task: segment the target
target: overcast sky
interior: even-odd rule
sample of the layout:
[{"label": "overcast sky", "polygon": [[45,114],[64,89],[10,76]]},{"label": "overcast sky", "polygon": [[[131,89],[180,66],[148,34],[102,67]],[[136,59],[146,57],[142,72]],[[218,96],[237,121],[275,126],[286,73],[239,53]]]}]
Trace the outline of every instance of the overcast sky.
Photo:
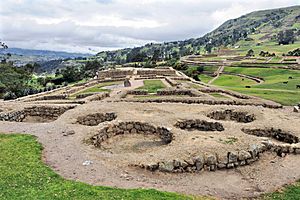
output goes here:
[{"label": "overcast sky", "polygon": [[249,12],[257,10],[300,5],[300,0],[184,0],[0,0],[0,39],[4,41],[11,47],[18,47],[22,48],[56,50],[74,52],[97,52],[103,50],[109,50],[121,48],[139,46],[151,42],[158,42],[178,40],[182,40],[194,37],[198,37],[212,30],[227,20],[238,17]]}]

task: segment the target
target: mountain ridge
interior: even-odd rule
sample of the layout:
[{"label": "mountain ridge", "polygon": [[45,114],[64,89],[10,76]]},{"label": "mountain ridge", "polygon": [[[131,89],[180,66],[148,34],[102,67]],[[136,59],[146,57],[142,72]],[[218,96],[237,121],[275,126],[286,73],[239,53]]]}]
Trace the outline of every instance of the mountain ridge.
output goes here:
[{"label": "mountain ridge", "polygon": [[159,54],[156,56],[163,60],[170,59],[192,54],[204,53],[209,50],[217,47],[224,46],[232,48],[241,41],[246,40],[253,40],[252,45],[254,46],[262,42],[270,41],[274,42],[276,35],[280,31],[288,29],[294,29],[298,40],[300,36],[300,5],[295,5],[295,6],[280,8],[265,10],[254,11],[243,15],[237,18],[228,20],[212,31],[198,38],[191,38],[186,40],[160,43],[152,43],[139,47],[122,49],[113,51],[103,51],[96,54],[96,57],[104,61],[115,62],[120,64],[128,62],[136,62],[148,60],[154,57],[155,54]]}]

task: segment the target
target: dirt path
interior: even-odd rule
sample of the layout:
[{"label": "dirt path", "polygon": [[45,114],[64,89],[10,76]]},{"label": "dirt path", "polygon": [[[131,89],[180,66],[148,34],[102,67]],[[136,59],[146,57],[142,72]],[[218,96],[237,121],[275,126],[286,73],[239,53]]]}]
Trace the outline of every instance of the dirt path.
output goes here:
[{"label": "dirt path", "polygon": [[208,82],[208,84],[212,84],[213,82],[219,78],[220,74],[222,74],[222,73],[224,70],[224,66],[220,66],[216,72],[216,75],[213,79]]},{"label": "dirt path", "polygon": [[[83,140],[103,126],[89,127],[75,124],[76,117],[95,112],[117,112],[118,120],[127,121],[133,120],[144,121],[157,125],[171,127],[175,120],[179,118],[200,117],[206,112],[212,109],[225,108],[239,108],[235,106],[217,106],[195,105],[169,104],[114,103],[100,102],[92,102],[77,107],[61,115],[58,120],[50,123],[30,123],[0,122],[0,133],[24,133],[36,135],[44,147],[43,158],[46,163],[59,174],[68,179],[82,181],[90,184],[126,188],[154,188],[159,190],[177,192],[196,195],[210,195],[224,199],[238,199],[260,195],[265,192],[270,192],[283,185],[300,179],[300,172],[299,168],[300,162],[299,156],[293,155],[288,155],[282,158],[270,153],[263,154],[260,161],[248,166],[230,170],[219,170],[215,172],[187,173],[182,174],[154,173],[123,165],[129,160],[142,160],[145,153],[112,153],[100,150],[84,143]],[[242,109],[257,113],[259,120],[246,126],[253,127],[272,126],[291,129],[295,132],[300,121],[300,116],[290,112],[290,108],[282,110],[274,110],[257,107],[245,107]],[[243,125],[229,121],[223,123],[226,129],[225,136],[229,136],[233,134],[242,134],[237,130]],[[186,134],[181,133],[176,137],[187,137],[191,134],[195,134],[206,139],[208,133],[190,132]],[[184,153],[187,149],[171,145],[170,148],[174,148],[180,153]],[[67,130],[75,130],[75,135],[63,136]],[[85,166],[81,163],[87,160],[94,161],[91,165]],[[249,138],[241,138],[239,142],[250,142]],[[208,144],[214,138],[203,140]],[[121,145],[116,140],[112,145]],[[236,147],[229,144],[228,148]],[[181,139],[179,142],[189,141]],[[218,137],[214,135],[217,141]]]}]

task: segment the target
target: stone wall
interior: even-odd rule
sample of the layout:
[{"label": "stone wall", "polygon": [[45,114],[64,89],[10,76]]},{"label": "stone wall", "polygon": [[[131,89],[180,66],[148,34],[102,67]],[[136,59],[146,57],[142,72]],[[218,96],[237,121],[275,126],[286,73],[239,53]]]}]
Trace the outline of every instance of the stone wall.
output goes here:
[{"label": "stone wall", "polygon": [[249,165],[259,160],[261,154],[265,152],[275,152],[279,156],[283,156],[287,154],[300,154],[300,143],[292,144],[275,144],[269,141],[259,144],[254,144],[250,145],[248,149],[236,151],[231,151],[223,154],[223,155],[212,153],[199,153],[199,154],[189,158],[183,159],[176,158],[172,160],[156,162],[154,163],[135,165],[139,167],[146,169],[150,171],[156,171],[176,173],[186,173],[205,171],[212,171],[226,169],[230,169],[242,166]]},{"label": "stone wall", "polygon": [[11,121],[20,122],[24,121],[27,117],[38,117],[50,120],[55,120],[61,115],[68,110],[73,108],[76,106],[34,106],[30,107],[27,107],[22,110],[9,112],[10,113],[0,113],[0,121]]},{"label": "stone wall", "polygon": [[207,117],[217,120],[229,120],[246,123],[249,123],[255,120],[255,118],[254,114],[249,114],[246,112],[230,110],[231,109],[226,109],[228,110],[224,110],[214,111],[208,114]]},{"label": "stone wall", "polygon": [[112,69],[110,70],[99,71],[98,73],[98,77],[99,79],[112,78],[126,78],[124,77],[133,75],[133,70],[126,70],[114,69]]},{"label": "stone wall", "polygon": [[104,93],[99,93],[88,97],[84,99],[86,100],[84,101],[100,101],[108,97],[109,97],[109,93],[107,92],[102,92]]},{"label": "stone wall", "polygon": [[67,95],[64,94],[60,95],[47,95],[39,97],[34,98],[34,101],[47,100],[60,100],[65,99],[69,96]]},{"label": "stone wall", "polygon": [[175,125],[177,127],[181,129],[190,130],[196,130],[194,129],[201,131],[224,131],[224,128],[222,124],[218,122],[209,122],[204,120],[196,119],[193,119],[189,120],[178,120]]},{"label": "stone wall", "polygon": [[149,94],[147,90],[129,90],[131,91],[127,91],[127,95],[148,95]]},{"label": "stone wall", "polygon": [[222,93],[227,94],[234,97],[241,99],[251,99],[251,97],[246,95],[241,94],[230,91],[220,89],[216,88],[203,88],[198,90],[204,93]]},{"label": "stone wall", "polygon": [[196,92],[192,90],[186,89],[165,89],[163,90],[159,90],[157,91],[157,95],[162,96],[167,96],[174,95],[172,96],[180,95],[184,95],[192,97],[197,97],[202,96],[201,94]]},{"label": "stone wall", "polygon": [[117,118],[117,117],[116,113],[93,113],[95,114],[90,114],[86,116],[81,116],[77,118],[77,123],[88,126],[95,126],[103,122],[107,121],[111,121]]},{"label": "stone wall", "polygon": [[232,151],[228,152],[221,155],[213,153],[198,153],[198,155],[185,159],[181,159],[177,158],[173,160],[165,161],[161,161],[156,163],[142,164],[138,167],[144,168],[151,171],[156,171],[177,173],[192,172],[199,172],[205,170],[209,171],[213,171],[223,169],[228,169],[246,165],[253,163],[259,159],[259,155],[267,150],[267,146],[262,144],[258,145],[251,145],[248,150]]},{"label": "stone wall", "polygon": [[252,135],[259,137],[267,137],[272,138],[281,142],[289,143],[290,144],[295,143],[299,143],[299,138],[291,133],[280,129],[268,128],[264,129],[242,129],[243,132],[247,134]]},{"label": "stone wall", "polygon": [[176,75],[176,71],[171,68],[169,69],[143,69],[137,70],[137,75],[144,76],[152,75],[165,76],[172,76]]},{"label": "stone wall", "polygon": [[194,104],[198,104],[217,105],[229,105],[248,106],[260,106],[268,108],[277,109],[282,108],[282,105],[276,104],[266,103],[254,102],[246,101],[226,100],[217,100],[205,99],[201,99],[194,97],[192,98],[169,98],[149,99],[123,99],[120,101],[131,102],[150,103],[179,103]]},{"label": "stone wall", "polygon": [[173,134],[167,128],[161,127],[156,127],[147,123],[140,122],[136,122],[130,121],[132,122],[124,122],[112,123],[102,129],[95,135],[90,138],[90,141],[93,145],[97,147],[101,147],[101,143],[109,138],[113,137],[117,135],[130,134],[139,134],[152,135],[156,135],[161,138],[161,139],[165,144],[169,144],[172,140],[173,138]]},{"label": "stone wall", "polygon": [[166,82],[168,83],[173,87],[174,87],[180,84],[181,83],[179,83],[176,81],[167,77],[165,77]]}]

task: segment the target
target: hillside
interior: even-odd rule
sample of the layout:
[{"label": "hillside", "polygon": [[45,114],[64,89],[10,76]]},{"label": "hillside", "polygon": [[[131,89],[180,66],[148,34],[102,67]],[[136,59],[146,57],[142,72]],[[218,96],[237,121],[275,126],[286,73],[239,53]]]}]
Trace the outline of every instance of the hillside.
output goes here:
[{"label": "hillside", "polygon": [[[252,47],[261,46],[263,50],[268,50],[268,45],[271,48],[277,45],[278,47],[277,36],[280,31],[292,30],[295,37],[295,44],[284,45],[284,48],[279,48],[278,53],[285,53],[296,48],[299,44],[300,30],[300,6],[293,6],[293,7],[274,9],[271,10],[257,11],[244,15],[238,18],[229,20],[213,31],[201,37],[194,39],[190,39],[183,41],[168,42],[160,44],[148,44],[144,46],[130,49],[125,49],[113,51],[102,52],[98,53],[96,57],[106,62],[114,62],[118,63],[135,62],[154,60],[154,61],[165,60],[187,55],[215,51],[221,46],[231,49],[237,50],[237,53],[243,54]],[[261,50],[259,47],[257,51]]]}]

